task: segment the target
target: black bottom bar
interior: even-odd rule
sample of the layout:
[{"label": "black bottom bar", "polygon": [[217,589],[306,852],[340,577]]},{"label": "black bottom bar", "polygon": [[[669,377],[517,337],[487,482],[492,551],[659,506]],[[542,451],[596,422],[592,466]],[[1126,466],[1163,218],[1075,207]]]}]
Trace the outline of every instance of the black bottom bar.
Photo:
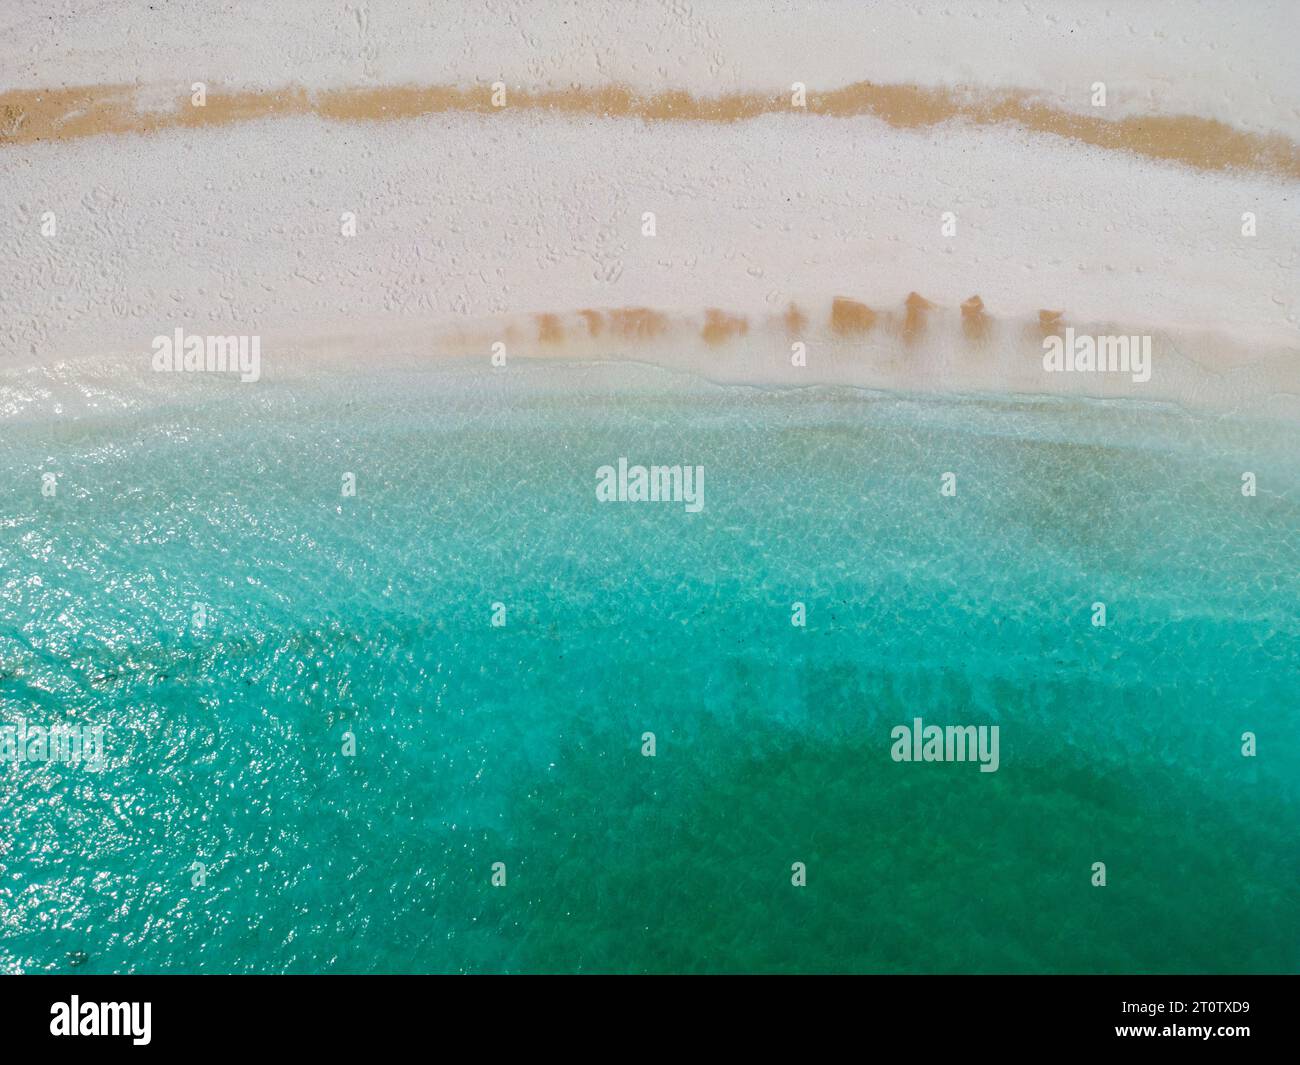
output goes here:
[{"label": "black bottom bar", "polygon": [[36,977],[6,981],[0,1007],[6,1048],[101,1050],[114,1043],[128,1049],[235,1051],[284,1046],[297,1052],[328,1051],[332,1058],[352,1050],[401,1052],[417,1041],[434,1048],[467,1041],[489,1052],[514,1045],[607,1051],[622,1047],[675,1055],[689,1046],[759,1044],[768,1051],[785,1045],[814,1053],[833,1039],[861,1049],[999,1051],[1120,1047],[1178,1052],[1200,1046],[1236,1053],[1295,1046],[1295,977],[959,977],[649,978],[635,979],[534,977],[461,979],[446,977],[130,977]]}]

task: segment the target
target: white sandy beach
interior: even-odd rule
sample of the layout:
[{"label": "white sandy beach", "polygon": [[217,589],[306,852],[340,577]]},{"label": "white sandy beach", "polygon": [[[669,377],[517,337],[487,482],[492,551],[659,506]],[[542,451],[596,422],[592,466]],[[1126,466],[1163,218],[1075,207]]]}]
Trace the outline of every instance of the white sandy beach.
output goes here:
[{"label": "white sandy beach", "polygon": [[[1219,166],[1182,146],[1183,162],[1151,157],[1130,129],[1131,150],[969,116],[910,126],[869,114],[764,113],[734,121],[678,121],[509,106],[510,94],[612,86],[705,99],[731,92],[787,93],[795,80],[827,91],[861,82],[1023,93],[1068,119],[1200,118],[1286,145],[1300,135],[1293,15],[1280,3],[1241,14],[1190,4],[1173,24],[1156,4],[1107,15],[1099,4],[958,5],[919,14],[904,4],[585,6],[579,33],[568,4],[386,7],[285,5],[243,19],[188,3],[145,17],[77,3],[48,20],[29,2],[10,9],[0,54],[13,129],[38,116],[32,90],[126,86],[139,114],[185,110],[195,80],[230,94],[299,86],[310,92],[446,83],[475,99],[500,78],[507,90],[504,108],[344,120],[291,112],[182,128],[61,136],[77,116],[52,119],[53,136],[0,144],[8,207],[0,279],[7,296],[3,351],[11,373],[86,356],[147,363],[151,338],[174,328],[261,335],[269,374],[317,357],[487,353],[500,340],[513,356],[576,358],[620,356],[683,366],[719,379],[972,391],[1063,392],[1290,411],[1300,390],[1300,286],[1296,286],[1300,185],[1286,167]],[[1149,382],[1042,372],[1042,335],[1065,327],[1153,337],[1156,364]],[[830,309],[838,296],[870,307],[869,327],[837,330]],[[617,328],[611,311],[644,308],[656,325]],[[910,292],[934,305],[908,324]],[[1106,82],[1107,108],[1089,105],[1090,85]],[[807,346],[807,365],[789,365],[793,342]],[[109,35],[139,43],[136,49],[101,47]]]}]

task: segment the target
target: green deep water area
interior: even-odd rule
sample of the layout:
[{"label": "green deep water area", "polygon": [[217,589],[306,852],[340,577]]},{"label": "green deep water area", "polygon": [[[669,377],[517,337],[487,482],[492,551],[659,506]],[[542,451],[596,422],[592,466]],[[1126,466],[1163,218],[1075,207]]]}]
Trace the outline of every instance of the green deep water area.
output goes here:
[{"label": "green deep water area", "polygon": [[[724,386],[639,365],[518,362],[502,373],[457,363],[336,368],[245,387],[226,377],[119,388],[89,412],[10,402],[0,426],[0,721],[103,726],[106,764],[0,762],[0,972],[1300,972],[1300,434],[1295,426],[1139,404]],[[999,725],[1000,767],[892,761],[890,729],[919,717],[929,724]],[[596,469],[628,462],[704,466],[704,506],[597,501]]]}]

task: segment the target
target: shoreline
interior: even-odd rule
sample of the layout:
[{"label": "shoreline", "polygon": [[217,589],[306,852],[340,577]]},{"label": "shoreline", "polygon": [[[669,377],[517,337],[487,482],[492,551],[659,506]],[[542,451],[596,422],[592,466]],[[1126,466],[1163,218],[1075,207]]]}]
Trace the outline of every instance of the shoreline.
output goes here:
[{"label": "shoreline", "polygon": [[[324,326],[317,335],[293,329],[261,334],[259,379],[241,382],[238,369],[157,371],[147,345],[137,353],[118,349],[41,361],[0,362],[0,422],[16,423],[30,417],[73,417],[185,401],[192,396],[296,387],[314,377],[382,379],[388,373],[453,372],[488,383],[509,376],[515,366],[572,369],[575,393],[593,370],[642,367],[717,385],[776,391],[839,387],[900,398],[1000,402],[1069,401],[1165,409],[1300,426],[1300,352],[1290,348],[1234,347],[1214,334],[1177,336],[1151,331],[1150,380],[1137,383],[1132,373],[1109,371],[1046,372],[1044,341],[1069,329],[1119,332],[1114,325],[1057,322],[1050,328],[1027,320],[993,319],[974,341],[958,309],[931,306],[920,338],[907,335],[905,314],[890,312],[868,333],[840,336],[825,321],[794,335],[778,320],[708,344],[702,337],[712,319],[707,315],[658,315],[654,335],[615,338],[576,333],[549,337],[537,314],[479,321],[454,329],[435,329],[411,322],[349,333]],[[796,366],[792,348],[803,347],[805,362]],[[561,322],[584,322],[576,311]]]}]

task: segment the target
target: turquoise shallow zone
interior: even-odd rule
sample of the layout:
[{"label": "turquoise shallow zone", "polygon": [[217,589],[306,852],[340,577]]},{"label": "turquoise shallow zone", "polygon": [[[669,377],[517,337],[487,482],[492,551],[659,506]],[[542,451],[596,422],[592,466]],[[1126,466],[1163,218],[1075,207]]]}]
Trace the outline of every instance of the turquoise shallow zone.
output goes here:
[{"label": "turquoise shallow zone", "polygon": [[[772,391],[717,385],[630,365],[545,365],[516,361],[503,373],[456,365],[322,372],[300,380],[175,379],[91,417],[11,416],[0,440],[0,709],[6,719],[105,725],[109,766],[0,764],[0,970],[12,972],[750,972],[1295,972],[1300,970],[1300,436],[1293,427],[1200,416],[1150,405],[889,396],[845,390]],[[892,762],[889,729],[910,720],[1000,725],[1001,768]],[[705,508],[597,502],[595,469],[618,460],[705,466]],[[57,496],[40,495],[41,472],[58,473]],[[939,495],[944,471],[958,474],[956,498]],[[807,628],[790,625],[792,602],[807,604]],[[343,472],[357,474],[356,498],[340,496]],[[793,862],[807,863],[807,887],[791,886]],[[1095,601],[1107,603],[1108,626],[1090,624]],[[1257,474],[1258,496],[1241,495],[1245,470]],[[657,757],[641,756],[644,731],[656,733]],[[1258,756],[1242,757],[1245,731],[1257,734]],[[1095,861],[1106,862],[1107,886],[1091,886]],[[506,887],[492,886],[492,863],[506,863]]]}]

